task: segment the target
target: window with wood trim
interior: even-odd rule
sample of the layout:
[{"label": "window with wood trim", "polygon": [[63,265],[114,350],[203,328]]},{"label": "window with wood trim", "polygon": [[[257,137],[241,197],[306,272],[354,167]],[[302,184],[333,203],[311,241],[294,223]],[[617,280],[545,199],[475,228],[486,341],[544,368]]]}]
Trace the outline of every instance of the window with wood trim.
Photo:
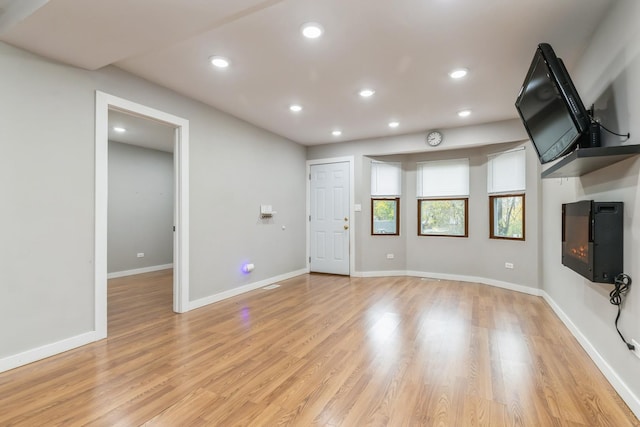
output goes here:
[{"label": "window with wood trim", "polygon": [[371,201],[371,235],[399,235],[399,224],[400,198],[372,198]]},{"label": "window with wood trim", "polygon": [[400,229],[400,218],[399,214],[400,204],[402,167],[400,162],[393,162],[371,161],[371,235],[377,235],[398,236]]},{"label": "window with wood trim", "polygon": [[525,240],[525,194],[507,194],[505,195],[493,195],[489,196],[490,214],[490,238],[494,239]]},{"label": "window with wood trim", "polygon": [[439,236],[462,237],[468,237],[468,198],[461,198],[457,199],[418,199],[418,236]]},{"label": "window with wood trim", "polygon": [[418,236],[435,236],[468,237],[468,207],[469,185],[469,158],[463,158],[423,162],[417,163],[417,187],[418,207]]}]

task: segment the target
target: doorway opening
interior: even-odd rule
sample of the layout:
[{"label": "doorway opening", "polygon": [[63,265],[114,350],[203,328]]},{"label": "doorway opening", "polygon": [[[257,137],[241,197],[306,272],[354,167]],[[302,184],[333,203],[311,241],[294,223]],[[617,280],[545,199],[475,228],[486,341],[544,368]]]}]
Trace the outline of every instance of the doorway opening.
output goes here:
[{"label": "doorway opening", "polygon": [[114,110],[109,110],[108,175],[108,256],[107,263],[109,279],[171,268],[173,267],[173,251],[174,199],[173,195],[174,165],[173,155],[175,132],[175,128],[166,124]]},{"label": "doorway opening", "polygon": [[122,114],[161,123],[173,127],[173,222],[174,226],[173,235],[173,312],[182,313],[189,310],[189,258],[188,247],[189,225],[188,220],[189,194],[188,169],[189,125],[188,120],[130,101],[97,91],[96,93],[95,184],[95,321],[96,340],[107,337],[107,307],[108,235],[108,199],[109,165],[108,161],[109,147],[109,114]]}]

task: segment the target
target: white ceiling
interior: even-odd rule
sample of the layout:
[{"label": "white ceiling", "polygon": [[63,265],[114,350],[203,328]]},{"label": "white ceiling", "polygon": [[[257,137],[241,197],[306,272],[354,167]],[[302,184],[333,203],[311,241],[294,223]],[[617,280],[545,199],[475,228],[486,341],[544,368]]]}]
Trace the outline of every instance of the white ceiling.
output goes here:
[{"label": "white ceiling", "polygon": [[[108,121],[109,123],[108,136],[109,141],[114,141],[169,152],[174,152],[175,128],[167,124],[150,119],[128,114],[115,110],[109,110]],[[123,132],[118,132],[113,129],[117,127],[126,130]]]},{"label": "white ceiling", "polygon": [[[587,45],[593,29],[615,0],[135,0],[0,0],[0,40],[62,62],[92,70],[111,64],[210,105],[290,139],[308,145],[415,132],[517,118],[513,104],[538,42],[549,42],[570,69]],[[320,22],[326,31],[320,39],[311,40],[301,37],[300,26],[308,21]],[[214,69],[207,60],[212,54],[229,57],[232,66],[224,70]],[[465,79],[453,82],[446,74],[455,67],[466,67],[471,71]],[[371,99],[361,99],[357,93],[366,86],[377,90]],[[295,115],[287,107],[296,102],[305,108]],[[455,113],[467,108],[474,112],[464,120]],[[401,123],[395,130],[386,125],[393,119]],[[331,131],[338,127],[344,135],[333,138]]]}]

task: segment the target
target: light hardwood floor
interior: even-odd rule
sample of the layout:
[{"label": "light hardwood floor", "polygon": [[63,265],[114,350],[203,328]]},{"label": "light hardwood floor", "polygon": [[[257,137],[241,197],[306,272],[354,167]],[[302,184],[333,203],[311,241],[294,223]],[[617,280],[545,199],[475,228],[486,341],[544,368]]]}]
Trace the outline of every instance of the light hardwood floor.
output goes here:
[{"label": "light hardwood floor", "polygon": [[134,426],[138,425],[293,426],[514,426],[636,426],[640,424],[564,326],[541,298],[478,284],[410,278],[354,278],[307,274],[281,283],[281,287],[271,290],[258,290],[178,316],[171,311],[171,270],[111,280],[109,284],[109,339],[0,374],[0,425],[50,426],[55,425]]}]

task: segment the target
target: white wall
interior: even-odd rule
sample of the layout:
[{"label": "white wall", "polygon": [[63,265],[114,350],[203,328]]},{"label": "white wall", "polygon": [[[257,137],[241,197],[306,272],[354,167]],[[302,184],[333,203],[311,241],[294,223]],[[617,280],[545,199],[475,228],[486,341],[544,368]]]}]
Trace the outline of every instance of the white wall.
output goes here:
[{"label": "white wall", "polygon": [[[190,300],[197,300],[305,268],[305,147],[112,67],[92,72],[58,64],[0,42],[0,145],[0,172],[3,206],[0,210],[0,220],[6,227],[0,247],[0,369],[4,358],[84,334],[94,329],[94,163],[95,91],[99,90],[190,120]],[[260,203],[271,203],[278,214],[271,222],[259,221]],[[239,269],[246,260],[254,262],[257,268],[249,275],[243,275]]]},{"label": "white wall", "polygon": [[[173,263],[173,197],[173,155],[167,152],[109,141],[108,152],[109,169],[108,224],[108,252],[107,268],[109,273],[116,273],[169,264]],[[144,253],[144,257],[138,258],[137,253]]]},{"label": "white wall", "polygon": [[[608,294],[614,286],[591,283],[561,264],[561,204],[581,200],[624,201],[624,269],[635,281],[623,307],[620,327],[626,338],[640,340],[640,205],[640,156],[632,158],[578,178],[560,179],[544,179],[542,185],[542,249],[543,289],[564,314],[600,366],[636,414],[640,417],[640,360],[631,354],[618,336],[614,327],[616,308],[608,303]],[[630,144],[640,144],[640,30],[640,3],[635,0],[620,0],[599,28],[576,68],[569,70],[585,104],[595,103],[599,110],[598,114],[606,126],[624,133],[631,131]],[[607,135],[606,144],[619,143],[619,139]],[[557,52],[560,57],[564,52]]]}]

